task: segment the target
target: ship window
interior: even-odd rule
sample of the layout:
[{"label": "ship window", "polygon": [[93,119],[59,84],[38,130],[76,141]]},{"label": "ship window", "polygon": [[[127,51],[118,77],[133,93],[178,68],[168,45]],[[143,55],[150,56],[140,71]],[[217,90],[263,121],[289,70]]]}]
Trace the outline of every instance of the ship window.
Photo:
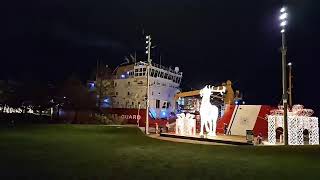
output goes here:
[{"label": "ship window", "polygon": [[132,106],[134,106],[134,102],[132,102]]},{"label": "ship window", "polygon": [[115,88],[117,85],[116,81],[114,84]]},{"label": "ship window", "polygon": [[154,69],[151,69],[151,76],[154,77]]},{"label": "ship window", "polygon": [[130,85],[130,82],[128,82],[128,85]]},{"label": "ship window", "polygon": [[167,110],[170,106],[170,102],[167,102]]},{"label": "ship window", "polygon": [[130,95],[130,92],[128,92],[128,95]]},{"label": "ship window", "polygon": [[162,107],[163,109],[166,108],[167,104],[168,103],[164,102]]},{"label": "ship window", "polygon": [[143,72],[147,71],[146,70],[146,68],[143,68]]},{"label": "ship window", "polygon": [[155,77],[158,77],[159,72],[156,70],[155,71]]},{"label": "ship window", "polygon": [[168,75],[169,74],[165,73],[164,78],[167,79],[168,79]]},{"label": "ship window", "polygon": [[157,99],[156,102],[156,108],[159,108],[160,106],[160,100]]},{"label": "ship window", "polygon": [[116,92],[116,95],[118,95],[118,92]]},{"label": "ship window", "polygon": [[139,68],[139,72],[142,72],[142,68]]},{"label": "ship window", "polygon": [[135,72],[138,72],[138,69],[135,69]]},{"label": "ship window", "polygon": [[161,78],[163,78],[163,74],[165,73],[161,72],[160,75]]}]

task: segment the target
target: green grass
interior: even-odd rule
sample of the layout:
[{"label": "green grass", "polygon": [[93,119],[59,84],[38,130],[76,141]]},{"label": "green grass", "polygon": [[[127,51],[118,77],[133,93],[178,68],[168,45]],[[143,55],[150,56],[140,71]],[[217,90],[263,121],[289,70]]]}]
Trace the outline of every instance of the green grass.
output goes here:
[{"label": "green grass", "polygon": [[0,179],[113,179],[198,179],[269,179],[316,179],[320,177],[320,146],[293,147],[259,147],[237,146],[213,146],[166,142],[146,137],[137,128],[123,128],[89,125],[26,125],[10,129],[4,127],[0,128]]}]

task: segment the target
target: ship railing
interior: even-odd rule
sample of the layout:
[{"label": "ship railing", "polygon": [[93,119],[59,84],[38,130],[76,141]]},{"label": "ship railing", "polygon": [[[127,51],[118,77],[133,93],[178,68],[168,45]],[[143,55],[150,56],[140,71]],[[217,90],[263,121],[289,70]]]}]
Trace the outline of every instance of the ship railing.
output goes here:
[{"label": "ship railing", "polygon": [[[154,63],[152,63],[150,64],[154,67],[158,67],[157,68],[165,70],[175,74],[180,75],[182,76],[182,72],[177,72],[174,70],[170,68],[168,68],[164,66]],[[137,66],[141,65],[145,66],[148,64],[145,62],[140,61],[140,62],[135,63],[135,66]]]}]

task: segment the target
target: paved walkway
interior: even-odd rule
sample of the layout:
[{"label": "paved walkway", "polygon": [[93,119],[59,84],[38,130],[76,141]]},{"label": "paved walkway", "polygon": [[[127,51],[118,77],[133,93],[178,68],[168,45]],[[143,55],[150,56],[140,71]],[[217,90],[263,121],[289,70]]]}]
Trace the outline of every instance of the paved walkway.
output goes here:
[{"label": "paved walkway", "polygon": [[149,136],[149,137],[161,140],[174,142],[185,143],[197,144],[214,145],[227,145],[232,146],[228,144],[217,143],[211,142],[200,141],[194,140],[183,139],[175,138],[166,137],[162,137],[158,134],[151,134],[147,136]]}]

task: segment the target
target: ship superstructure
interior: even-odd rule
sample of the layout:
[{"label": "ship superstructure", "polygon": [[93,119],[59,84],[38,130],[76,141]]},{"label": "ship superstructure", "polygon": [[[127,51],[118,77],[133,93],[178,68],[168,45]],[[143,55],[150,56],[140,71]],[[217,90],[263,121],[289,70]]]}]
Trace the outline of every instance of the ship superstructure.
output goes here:
[{"label": "ship superstructure", "polygon": [[[111,98],[112,104],[112,108],[144,109],[146,109],[147,103],[146,104],[147,94],[147,63],[141,61],[134,63],[120,66],[115,70],[115,74],[113,78],[114,95]],[[180,85],[182,78],[182,72],[180,72],[178,67],[173,68],[175,69],[165,67],[151,62],[150,66],[149,81],[149,115],[153,118],[168,118],[175,109],[175,102],[174,97],[180,90]]]}]

